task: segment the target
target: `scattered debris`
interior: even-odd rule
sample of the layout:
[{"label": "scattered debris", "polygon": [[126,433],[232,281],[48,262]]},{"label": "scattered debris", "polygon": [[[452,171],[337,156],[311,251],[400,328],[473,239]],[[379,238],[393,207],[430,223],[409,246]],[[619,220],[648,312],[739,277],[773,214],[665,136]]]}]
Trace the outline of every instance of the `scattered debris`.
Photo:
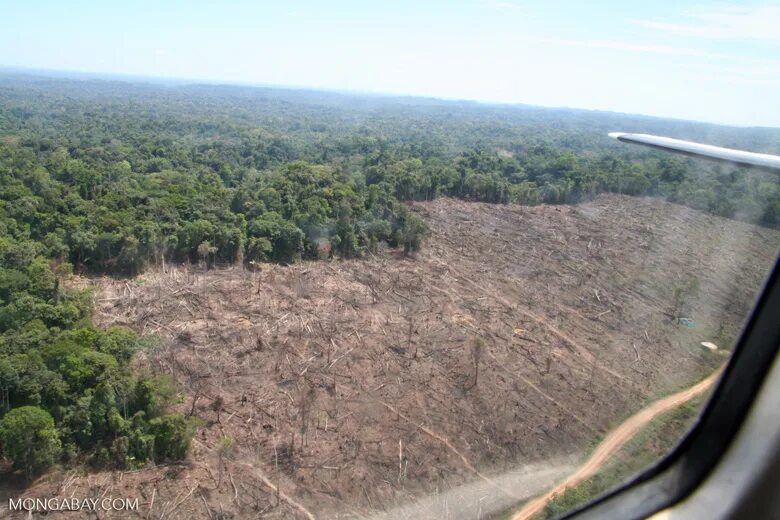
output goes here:
[{"label": "scattered debris", "polygon": [[[581,205],[524,207],[441,200],[410,205],[429,225],[432,233],[414,259],[399,260],[391,253],[379,253],[362,260],[305,262],[287,266],[267,264],[251,271],[236,267],[205,271],[176,266],[142,275],[131,283],[107,277],[77,281],[96,286],[97,320],[102,326],[121,325],[161,338],[164,348],[138,357],[136,365],[152,364],[175,380],[181,393],[180,410],[203,420],[189,457],[174,480],[157,467],[123,475],[122,487],[110,490],[115,496],[135,485],[145,496],[142,508],[152,519],[164,515],[197,518],[260,516],[267,518],[361,517],[481,478],[589,445],[595,433],[636,410],[651,392],[662,392],[686,381],[714,356],[674,356],[669,353],[696,340],[694,331],[673,325],[668,318],[678,275],[700,277],[702,298],[695,307],[699,330],[723,323],[737,330],[780,240],[780,232],[761,230],[771,238],[751,241],[755,227],[651,199],[603,195]],[[75,496],[105,492],[117,473],[102,472],[77,478],[67,490]],[[27,491],[39,496],[56,493],[57,479],[47,477]],[[224,437],[233,439],[231,453],[220,461],[217,453]],[[484,344],[477,357],[472,344]],[[219,395],[221,407],[209,406]]]},{"label": "scattered debris", "polygon": [[696,326],[696,322],[691,318],[683,317],[678,319],[678,323],[688,328],[695,328]]}]

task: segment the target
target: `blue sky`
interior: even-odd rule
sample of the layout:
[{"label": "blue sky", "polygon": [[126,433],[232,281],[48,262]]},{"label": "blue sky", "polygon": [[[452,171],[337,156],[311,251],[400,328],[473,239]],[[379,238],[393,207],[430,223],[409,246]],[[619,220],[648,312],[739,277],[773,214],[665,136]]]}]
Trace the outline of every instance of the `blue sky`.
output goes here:
[{"label": "blue sky", "polygon": [[780,127],[780,2],[701,3],[682,0],[645,2],[615,1],[500,0],[446,1],[198,1],[88,1],[0,0],[0,66],[24,67],[286,85],[607,110],[735,124]]}]

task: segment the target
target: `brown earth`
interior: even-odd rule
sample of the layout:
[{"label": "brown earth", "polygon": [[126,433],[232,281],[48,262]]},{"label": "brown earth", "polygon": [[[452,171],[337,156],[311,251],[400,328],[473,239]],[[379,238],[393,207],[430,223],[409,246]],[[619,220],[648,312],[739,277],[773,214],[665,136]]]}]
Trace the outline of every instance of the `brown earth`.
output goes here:
[{"label": "brown earth", "polygon": [[[25,491],[24,496],[140,496],[140,516],[160,518],[224,518],[262,515],[273,518],[356,518],[391,511],[398,506],[477,483],[502,497],[502,507],[541,492],[546,481],[520,485],[506,473],[561,460],[560,470],[545,473],[550,485],[566,475],[572,462],[595,438],[650,401],[700,380],[723,361],[722,352],[703,349],[699,343],[708,340],[722,345],[735,334],[780,243],[780,233],[655,200],[603,194],[591,202],[570,206],[507,206],[440,200],[412,205],[432,228],[424,250],[411,259],[388,252],[357,261],[305,262],[290,266],[263,265],[261,270],[174,268],[128,280],[96,279],[99,324],[125,326],[162,337],[163,349],[138,357],[138,366],[151,365],[173,376],[182,392],[178,410],[203,419],[189,456],[183,463],[129,472],[51,472]],[[700,292],[685,294],[685,312],[697,325],[689,329],[673,322],[675,288],[687,286],[697,279]]]},{"label": "brown earth", "polygon": [[615,454],[642,429],[649,425],[655,418],[672,410],[709,390],[722,372],[718,370],[703,380],[689,388],[680,391],[657,401],[639,411],[610,432],[597,447],[587,461],[573,472],[563,481],[542,495],[527,503],[511,517],[511,520],[528,520],[543,510],[548,503],[556,496],[594,476]]}]

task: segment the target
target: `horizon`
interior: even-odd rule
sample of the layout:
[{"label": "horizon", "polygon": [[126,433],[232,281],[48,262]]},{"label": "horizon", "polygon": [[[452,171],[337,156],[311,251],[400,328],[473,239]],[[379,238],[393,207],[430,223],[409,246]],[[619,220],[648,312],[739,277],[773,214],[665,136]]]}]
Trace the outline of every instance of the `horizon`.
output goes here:
[{"label": "horizon", "polygon": [[110,6],[88,0],[67,7],[48,0],[7,5],[0,26],[0,65],[11,69],[250,86],[305,89],[367,95],[411,97],[501,105],[520,105],[597,111],[745,127],[780,127],[780,37],[774,29],[780,24],[780,2],[763,2],[702,4],[694,0],[637,6],[611,0],[594,6],[568,5],[564,2],[475,0],[454,8],[441,1],[373,6],[350,0],[323,6],[307,0],[290,7],[233,0],[216,9],[205,1],[159,5],[144,0],[131,6]]},{"label": "horizon", "polygon": [[462,98],[450,98],[425,95],[391,93],[378,91],[364,91],[302,85],[269,84],[235,81],[230,82],[217,79],[162,76],[138,75],[119,73],[104,73],[91,71],[16,67],[0,64],[0,74],[23,76],[38,78],[61,79],[71,81],[111,81],[133,85],[145,84],[155,86],[182,87],[195,86],[230,87],[239,87],[243,88],[308,92],[338,95],[350,97],[383,98],[391,100],[403,99],[458,104],[468,104],[477,107],[496,107],[537,109],[555,111],[571,111],[639,118],[723,127],[727,128],[767,130],[780,130],[780,125],[773,126],[715,122],[705,120],[687,119],[680,117],[662,116],[632,112],[624,112],[606,109],[595,109],[561,105],[545,105],[482,100]]}]

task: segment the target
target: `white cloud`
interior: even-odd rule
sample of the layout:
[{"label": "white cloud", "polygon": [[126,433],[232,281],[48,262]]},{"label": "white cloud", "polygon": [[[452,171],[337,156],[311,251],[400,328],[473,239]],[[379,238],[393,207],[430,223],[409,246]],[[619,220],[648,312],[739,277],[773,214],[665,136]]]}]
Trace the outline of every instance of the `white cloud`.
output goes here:
[{"label": "white cloud", "polygon": [[640,20],[634,22],[640,25],[652,29],[681,36],[723,40],[732,40],[755,41],[774,44],[780,44],[780,5],[744,6],[718,6],[720,7],[702,6],[685,13],[690,20],[686,23],[670,23],[666,21]]},{"label": "white cloud", "polygon": [[693,48],[648,44],[634,43],[610,40],[571,40],[552,38],[538,38],[536,41],[543,43],[581,47],[599,48],[623,51],[681,56],[711,58],[728,58],[729,56]]},{"label": "white cloud", "polygon": [[507,12],[520,12],[525,10],[522,6],[507,0],[481,0],[481,4],[485,6],[493,9],[502,11]]},{"label": "white cloud", "polygon": [[653,54],[693,58],[686,61],[689,72],[701,80],[708,78],[716,83],[741,85],[772,86],[780,85],[780,60],[776,59],[757,58],[712,52],[698,48],[625,42],[617,40],[573,40],[553,38],[532,38],[534,42],[553,45],[604,49],[635,53]]}]

